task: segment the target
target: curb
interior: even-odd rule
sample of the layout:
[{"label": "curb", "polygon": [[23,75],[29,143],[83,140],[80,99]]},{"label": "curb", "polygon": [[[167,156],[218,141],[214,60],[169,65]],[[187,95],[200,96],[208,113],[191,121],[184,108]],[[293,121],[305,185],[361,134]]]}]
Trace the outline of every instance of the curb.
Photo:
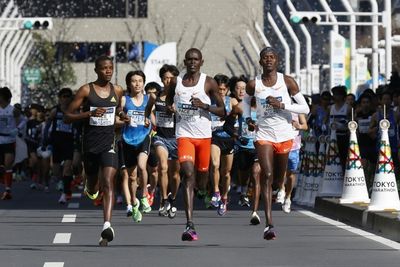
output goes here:
[{"label": "curb", "polygon": [[315,201],[315,206],[314,208],[315,212],[335,220],[341,221],[341,222],[359,227],[365,230],[392,240],[400,243],[400,212],[385,211],[383,212],[367,211],[368,204],[363,203],[357,204],[340,204],[338,198],[325,198],[317,197]]}]

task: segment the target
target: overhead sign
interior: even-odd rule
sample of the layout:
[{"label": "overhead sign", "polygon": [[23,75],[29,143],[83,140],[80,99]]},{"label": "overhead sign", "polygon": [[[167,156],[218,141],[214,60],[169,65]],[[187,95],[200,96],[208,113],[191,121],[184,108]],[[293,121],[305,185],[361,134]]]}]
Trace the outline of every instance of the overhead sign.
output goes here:
[{"label": "overhead sign", "polygon": [[330,51],[331,49],[330,58],[330,88],[339,85],[345,85],[346,81],[345,72],[346,46],[346,39],[338,33],[331,31],[330,34]]},{"label": "overhead sign", "polygon": [[39,84],[41,81],[41,73],[39,68],[26,68],[23,72],[23,83],[26,84]]}]

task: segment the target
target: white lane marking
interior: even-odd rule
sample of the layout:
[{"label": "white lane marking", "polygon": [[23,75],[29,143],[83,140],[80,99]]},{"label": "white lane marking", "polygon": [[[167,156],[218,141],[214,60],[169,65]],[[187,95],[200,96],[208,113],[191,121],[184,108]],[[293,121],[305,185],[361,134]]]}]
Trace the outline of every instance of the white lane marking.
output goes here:
[{"label": "white lane marking", "polygon": [[82,196],[82,194],[80,193],[72,193],[72,196],[70,197],[75,198],[81,198]]},{"label": "white lane marking", "polygon": [[64,266],[64,262],[45,262],[43,266],[44,267],[62,267]]},{"label": "white lane marking", "polygon": [[69,203],[67,207],[67,208],[72,209],[78,209],[80,204],[78,203]]},{"label": "white lane marking", "polygon": [[54,236],[53,244],[66,244],[70,243],[71,233],[56,233],[55,238]]},{"label": "white lane marking", "polygon": [[313,218],[321,221],[335,226],[353,233],[383,244],[397,250],[400,250],[400,243],[398,243],[389,239],[385,238],[363,230],[355,228],[341,222],[330,219],[317,214],[310,211],[300,210],[297,211],[312,218]]},{"label": "white lane marking", "polygon": [[76,220],[76,214],[65,214],[63,217],[61,222],[64,223],[75,222]]}]

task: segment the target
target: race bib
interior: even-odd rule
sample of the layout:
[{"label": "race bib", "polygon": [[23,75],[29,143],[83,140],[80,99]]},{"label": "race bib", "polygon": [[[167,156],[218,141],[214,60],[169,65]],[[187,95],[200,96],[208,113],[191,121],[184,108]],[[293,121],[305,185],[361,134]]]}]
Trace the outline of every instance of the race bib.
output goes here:
[{"label": "race bib", "polygon": [[157,127],[168,128],[173,128],[174,126],[174,121],[173,116],[169,115],[164,112],[160,111],[156,111],[156,123]]},{"label": "race bib", "polygon": [[188,104],[178,103],[177,108],[181,120],[184,120],[190,122],[194,122],[196,116],[199,117],[200,115],[200,110],[196,107],[195,107],[190,104]]},{"label": "race bib", "polygon": [[72,124],[67,124],[65,123],[61,120],[57,120],[56,123],[56,131],[61,132],[72,133]]},{"label": "race bib", "polygon": [[127,114],[130,118],[130,126],[133,127],[137,127],[140,125],[145,125],[145,111],[129,110],[128,110]]},{"label": "race bib", "polygon": [[[106,110],[102,117],[93,117],[91,116],[89,121],[89,125],[94,126],[110,126],[114,125],[115,119],[115,111],[116,107],[101,107],[105,109],[107,109]],[[96,110],[98,108],[96,107],[90,107],[90,111]]]}]

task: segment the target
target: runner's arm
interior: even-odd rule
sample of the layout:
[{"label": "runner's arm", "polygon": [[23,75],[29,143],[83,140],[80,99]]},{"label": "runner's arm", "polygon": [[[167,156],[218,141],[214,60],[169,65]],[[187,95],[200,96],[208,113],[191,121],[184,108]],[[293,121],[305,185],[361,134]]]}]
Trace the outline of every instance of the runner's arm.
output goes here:
[{"label": "runner's arm", "polygon": [[291,97],[295,100],[296,103],[288,104],[281,103],[281,109],[284,109],[294,113],[302,114],[307,114],[311,111],[304,97],[300,91],[298,86],[296,82],[292,77],[284,75],[284,79]]},{"label": "runner's arm", "polygon": [[75,112],[80,108],[84,100],[89,94],[89,86],[86,84],[79,88],[74,98],[68,107],[66,112],[65,113],[64,121],[67,123],[72,123],[72,122],[88,118],[90,117],[92,112],[90,111],[78,113]]}]

